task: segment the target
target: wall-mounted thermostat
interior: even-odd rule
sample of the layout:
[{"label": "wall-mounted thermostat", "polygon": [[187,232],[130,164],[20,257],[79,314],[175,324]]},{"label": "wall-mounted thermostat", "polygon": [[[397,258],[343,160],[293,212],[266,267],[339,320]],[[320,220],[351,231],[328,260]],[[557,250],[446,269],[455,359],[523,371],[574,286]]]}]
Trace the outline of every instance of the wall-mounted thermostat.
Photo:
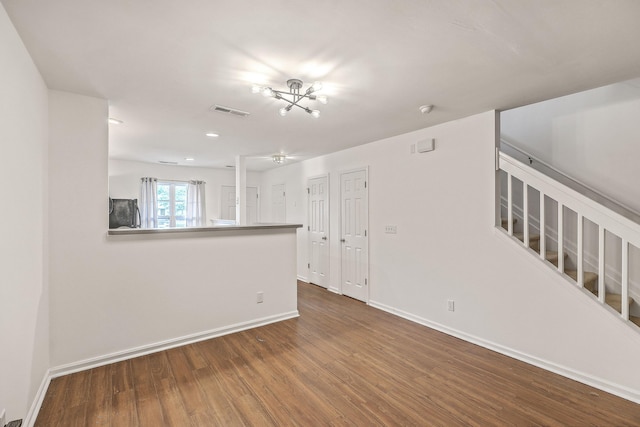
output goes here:
[{"label": "wall-mounted thermostat", "polygon": [[416,148],[418,153],[423,153],[427,152],[432,151],[435,149],[435,139],[431,138],[429,139],[421,140],[416,143]]}]

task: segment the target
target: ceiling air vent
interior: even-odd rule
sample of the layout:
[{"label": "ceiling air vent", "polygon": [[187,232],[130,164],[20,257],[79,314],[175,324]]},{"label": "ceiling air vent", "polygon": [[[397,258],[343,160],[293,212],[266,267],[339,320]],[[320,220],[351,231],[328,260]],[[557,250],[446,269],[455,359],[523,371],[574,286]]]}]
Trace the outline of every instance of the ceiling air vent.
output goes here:
[{"label": "ceiling air vent", "polygon": [[210,111],[233,115],[240,117],[245,117],[249,115],[251,113],[219,105],[213,105],[210,107]]}]

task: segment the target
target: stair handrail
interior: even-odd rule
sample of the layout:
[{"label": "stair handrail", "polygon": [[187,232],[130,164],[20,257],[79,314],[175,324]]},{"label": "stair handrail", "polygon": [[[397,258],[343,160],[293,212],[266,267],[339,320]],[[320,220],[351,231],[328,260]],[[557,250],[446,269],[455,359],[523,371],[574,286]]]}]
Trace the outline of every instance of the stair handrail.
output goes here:
[{"label": "stair handrail", "polygon": [[[629,294],[629,243],[640,249],[640,224],[599,203],[575,190],[559,182],[545,174],[519,161],[503,152],[499,152],[499,168],[507,173],[508,179],[507,197],[508,201],[508,234],[513,236],[512,220],[513,216],[513,183],[511,178],[515,176],[522,184],[525,210],[527,205],[526,186],[530,186],[538,191],[540,196],[540,211],[545,212],[545,196],[556,201],[558,209],[558,271],[564,275],[563,252],[563,208],[566,207],[577,213],[579,229],[582,229],[585,218],[597,225],[599,234],[598,299],[601,304],[605,305],[605,285],[604,280],[605,268],[604,259],[605,243],[605,231],[609,231],[621,238],[622,246],[621,256],[622,260],[621,301],[627,301]],[[578,232],[578,262],[577,285],[583,288],[582,250],[583,252],[582,232]],[[529,248],[528,223],[528,215],[523,215],[525,235],[523,245]],[[629,320],[629,305],[622,303],[620,316],[625,320]],[[544,259],[546,255],[544,238],[540,242],[540,256]],[[542,215],[540,228],[544,228]]]},{"label": "stair handrail", "polygon": [[503,137],[500,138],[501,150],[503,144],[525,157],[526,157],[531,167],[546,175],[551,177],[572,189],[585,196],[592,199],[602,205],[634,222],[640,225],[640,213],[634,209],[617,200],[615,200],[601,192],[570,176],[511,143]]}]

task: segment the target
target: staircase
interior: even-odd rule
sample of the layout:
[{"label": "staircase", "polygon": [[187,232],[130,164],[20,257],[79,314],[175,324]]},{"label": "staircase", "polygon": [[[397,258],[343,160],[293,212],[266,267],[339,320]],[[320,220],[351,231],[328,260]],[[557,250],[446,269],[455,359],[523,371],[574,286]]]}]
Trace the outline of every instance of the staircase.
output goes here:
[{"label": "staircase", "polygon": [[[594,296],[595,301],[614,310],[623,321],[634,327],[640,327],[640,306],[631,296],[629,273],[631,264],[636,261],[629,255],[633,247],[640,248],[640,224],[600,204],[500,151],[499,160],[501,209],[499,214],[501,229],[544,261],[578,286]],[[605,283],[605,255],[605,233],[617,237],[621,243],[619,247],[621,270],[619,283]],[[585,249],[583,240],[587,234],[586,221],[597,226],[597,271],[584,270]],[[569,260],[567,246],[574,237],[575,248],[571,249],[574,259]],[[544,230],[546,235],[541,239],[541,235],[533,231]],[[575,264],[577,269],[571,269],[568,264]],[[553,236],[549,235],[551,225]]]},{"label": "staircase", "polygon": [[[598,274],[594,272],[586,271],[583,274],[583,287],[597,297],[598,295]],[[621,313],[621,306],[622,298],[620,294],[610,293],[606,293],[605,298],[605,303],[620,313]],[[529,234],[529,248],[539,253],[540,238],[540,234]],[[558,252],[554,251],[546,251],[545,260],[555,267],[558,267]],[[564,269],[565,274],[577,283],[578,270]],[[629,320],[634,324],[640,327],[640,316],[629,315]],[[513,237],[524,243],[524,232],[513,232]],[[508,219],[501,219],[501,225],[504,230],[508,230]],[[636,302],[630,297],[628,297],[628,305],[630,306]],[[517,217],[512,222],[514,229],[518,223]],[[568,254],[564,253],[564,258],[568,259]]]}]

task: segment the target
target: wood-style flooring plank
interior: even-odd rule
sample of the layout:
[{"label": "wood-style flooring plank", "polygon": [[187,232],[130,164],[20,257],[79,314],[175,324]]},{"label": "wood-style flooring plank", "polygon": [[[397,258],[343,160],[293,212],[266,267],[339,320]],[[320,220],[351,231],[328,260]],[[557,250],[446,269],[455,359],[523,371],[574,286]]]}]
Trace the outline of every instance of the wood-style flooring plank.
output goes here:
[{"label": "wood-style flooring plank", "polygon": [[112,402],[112,385],[111,364],[91,369],[91,384],[87,399],[86,426],[105,427],[111,425]]},{"label": "wood-style flooring plank", "polygon": [[36,422],[36,426],[297,426],[385,426],[408,425],[431,426],[606,426],[640,426],[640,406],[596,389],[400,318],[309,284],[299,283],[298,318],[121,362],[52,380]]},{"label": "wood-style flooring plank", "polygon": [[139,425],[138,420],[135,396],[135,391],[131,366],[131,360],[127,360],[122,362],[111,365],[112,399],[111,425],[117,425],[137,427]]},{"label": "wood-style flooring plank", "polygon": [[151,371],[148,355],[131,360],[131,365],[135,395],[135,404],[139,426],[160,426],[164,424],[164,419],[157,392]]}]

